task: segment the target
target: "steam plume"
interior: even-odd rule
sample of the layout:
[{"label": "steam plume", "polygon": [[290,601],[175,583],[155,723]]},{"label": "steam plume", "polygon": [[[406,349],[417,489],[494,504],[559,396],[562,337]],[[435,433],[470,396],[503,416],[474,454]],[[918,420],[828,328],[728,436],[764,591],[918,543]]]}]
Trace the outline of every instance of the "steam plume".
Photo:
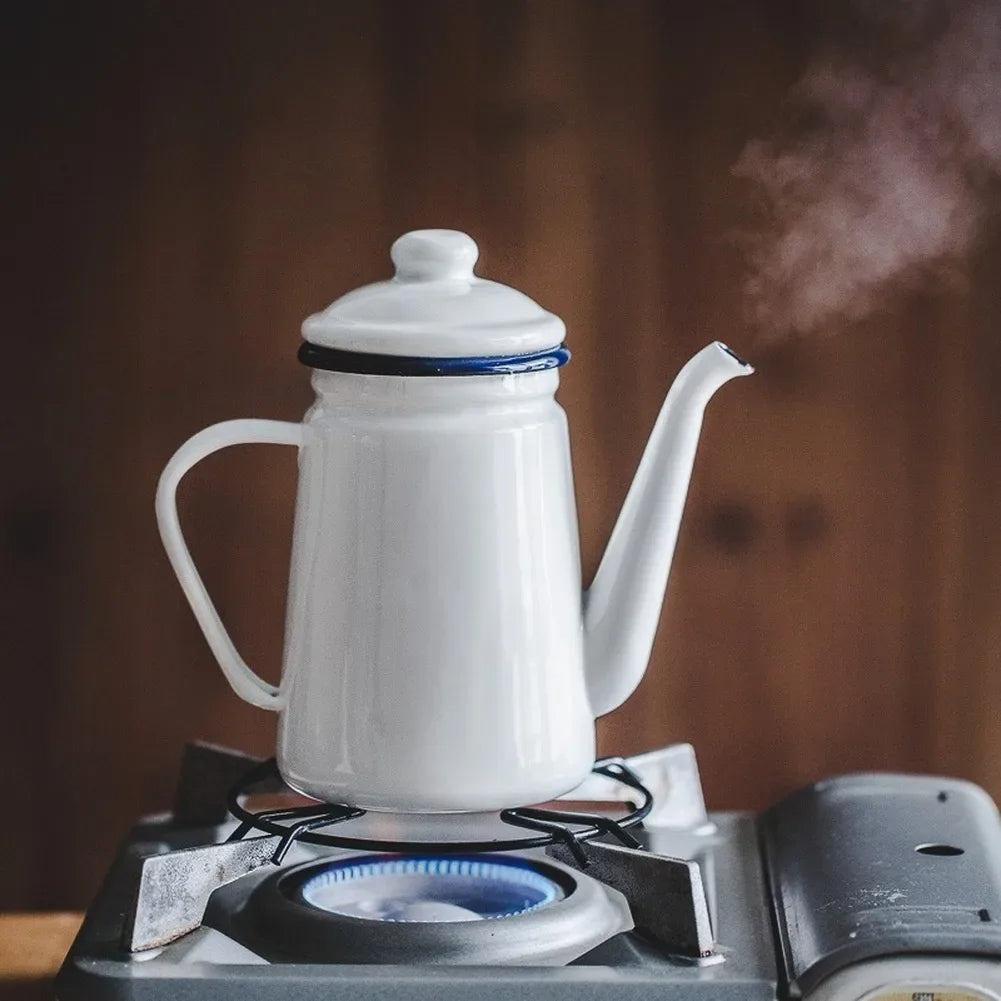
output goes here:
[{"label": "steam plume", "polygon": [[883,293],[944,271],[971,247],[985,215],[993,181],[1001,175],[1001,0],[872,0],[849,5],[856,17],[853,31],[815,60],[789,97],[789,120],[772,137],[747,144],[735,168],[760,194],[769,222],[748,245],[751,270],[746,289],[751,319],[771,335],[807,331],[863,317]]}]

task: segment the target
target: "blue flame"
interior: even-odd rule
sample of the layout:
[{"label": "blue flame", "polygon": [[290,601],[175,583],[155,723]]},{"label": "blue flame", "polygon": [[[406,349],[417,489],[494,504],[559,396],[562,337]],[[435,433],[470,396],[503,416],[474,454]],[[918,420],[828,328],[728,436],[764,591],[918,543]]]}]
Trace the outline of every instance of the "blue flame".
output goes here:
[{"label": "blue flame", "polygon": [[[405,905],[432,904],[469,912],[470,919],[508,917],[545,907],[564,896],[563,887],[527,863],[489,858],[443,857],[381,857],[365,856],[331,864],[305,882],[299,890],[304,901],[322,909],[340,911],[345,907],[356,907],[358,900],[373,904],[373,915],[386,920],[409,920],[397,915]],[[359,894],[350,894],[350,889],[358,889]]]}]

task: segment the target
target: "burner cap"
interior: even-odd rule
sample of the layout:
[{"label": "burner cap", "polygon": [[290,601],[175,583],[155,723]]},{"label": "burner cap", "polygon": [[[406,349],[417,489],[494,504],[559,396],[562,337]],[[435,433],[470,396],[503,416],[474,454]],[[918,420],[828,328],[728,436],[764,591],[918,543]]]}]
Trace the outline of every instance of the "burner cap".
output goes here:
[{"label": "burner cap", "polygon": [[422,857],[378,858],[369,856],[332,863],[302,884],[299,890],[302,899],[312,906],[331,913],[384,921],[463,921],[506,918],[544,907],[567,895],[559,883],[526,864],[514,861],[473,858],[432,858]]}]

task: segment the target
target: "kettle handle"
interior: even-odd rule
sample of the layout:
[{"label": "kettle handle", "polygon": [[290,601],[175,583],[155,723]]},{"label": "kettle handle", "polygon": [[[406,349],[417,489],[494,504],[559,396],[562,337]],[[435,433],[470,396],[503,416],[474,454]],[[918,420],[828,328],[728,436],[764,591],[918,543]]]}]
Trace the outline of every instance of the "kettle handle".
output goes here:
[{"label": "kettle handle", "polygon": [[194,563],[181,531],[176,503],[176,490],[181,479],[194,465],[217,450],[237,444],[262,443],[302,446],[304,438],[303,424],[261,419],[240,419],[215,424],[195,434],[177,450],[161,474],[156,495],[156,514],[162,541],[177,578],[208,643],[226,678],[237,695],[254,706],[275,711],[283,709],[284,697],[280,690],[257,676],[240,656],[223,624]]}]

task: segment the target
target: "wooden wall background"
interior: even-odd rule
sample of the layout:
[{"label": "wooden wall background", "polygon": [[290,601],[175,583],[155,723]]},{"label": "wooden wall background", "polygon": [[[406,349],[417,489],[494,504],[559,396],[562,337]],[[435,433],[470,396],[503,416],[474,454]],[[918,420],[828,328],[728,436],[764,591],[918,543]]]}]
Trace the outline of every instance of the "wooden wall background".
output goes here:
[{"label": "wooden wall background", "polygon": [[[654,661],[639,692],[599,727],[603,751],[633,752],[681,739],[695,741],[712,805],[752,808],[822,774],[855,769],[932,770],[972,778],[1001,796],[1001,652],[998,280],[1001,246],[997,225],[970,261],[964,286],[903,299],[837,338],[756,346],[740,323],[740,258],[730,235],[750,218],[747,194],[729,171],[745,140],[766,130],[817,38],[812,6],[795,0],[600,2],[593,0],[173,4],[134,0],[83,5],[46,1],[4,13],[4,340],[0,493],[4,800],[8,818],[0,834],[0,908],[83,905],[131,818],[167,804],[183,742],[199,737],[264,753],[272,743],[274,719],[239,702],[224,683],[185,605],[156,538],[151,499],[159,471],[177,444],[204,424],[239,415],[296,419],[310,402],[306,373],[294,362],[300,320],[351,287],[387,275],[390,240],[414,226],[462,227],[482,244],[481,272],[524,289],[566,319],[574,355],[560,393],[571,420],[585,563],[593,571],[667,384],[684,360],[710,338],[723,338],[754,359],[760,374],[727,387],[711,405]],[[217,457],[192,474],[183,495],[183,520],[206,579],[249,662],[278,669],[295,460],[281,450],[245,450]]]}]

